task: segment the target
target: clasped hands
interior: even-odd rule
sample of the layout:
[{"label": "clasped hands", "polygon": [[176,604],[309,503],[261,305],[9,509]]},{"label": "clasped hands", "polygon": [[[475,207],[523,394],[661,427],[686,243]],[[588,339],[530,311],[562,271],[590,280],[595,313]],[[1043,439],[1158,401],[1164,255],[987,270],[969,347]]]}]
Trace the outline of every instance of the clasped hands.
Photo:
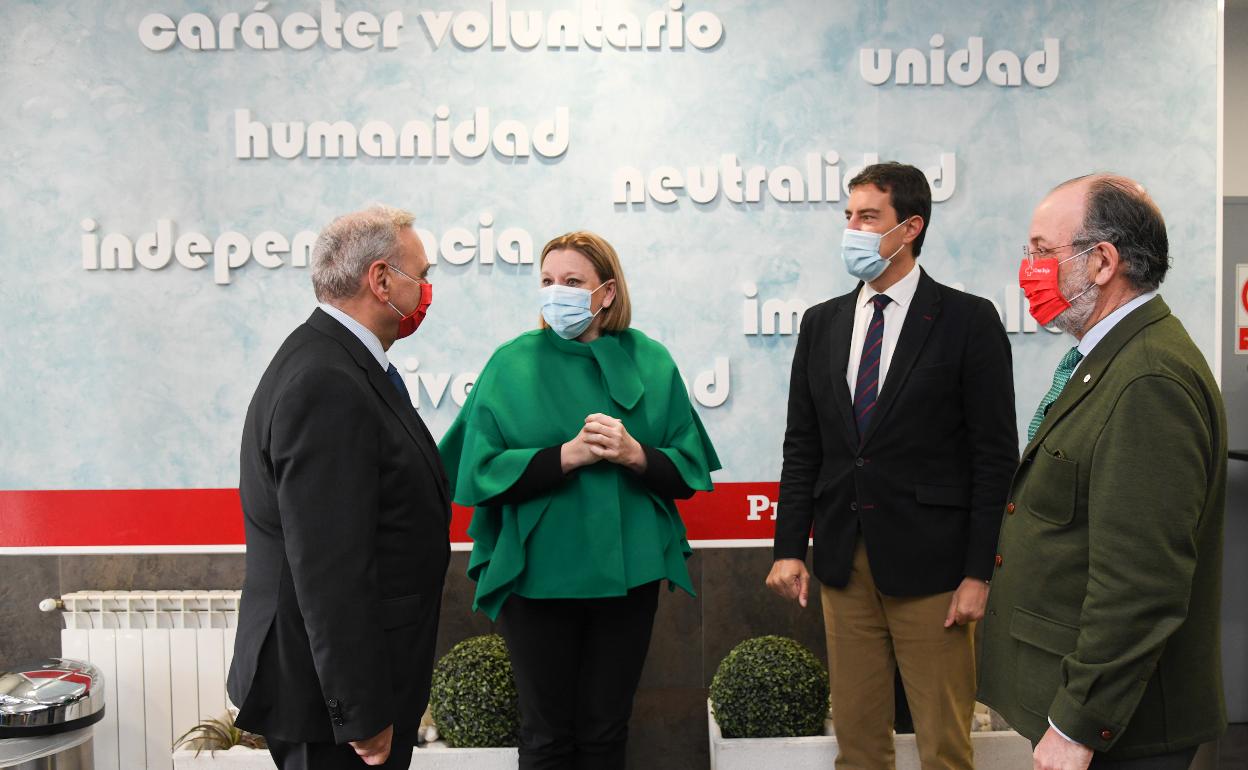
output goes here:
[{"label": "clasped hands", "polygon": [[595,413],[587,416],[581,429],[575,437],[562,445],[560,454],[562,470],[566,472],[604,460],[624,466],[640,474],[646,467],[645,453],[640,444],[628,432],[620,420],[605,414]]}]

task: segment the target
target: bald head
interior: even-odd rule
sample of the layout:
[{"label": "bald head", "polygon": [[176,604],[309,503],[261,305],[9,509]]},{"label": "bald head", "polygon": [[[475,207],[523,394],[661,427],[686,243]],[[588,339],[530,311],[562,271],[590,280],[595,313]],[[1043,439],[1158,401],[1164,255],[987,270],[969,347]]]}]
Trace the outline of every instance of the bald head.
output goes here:
[{"label": "bald head", "polygon": [[1123,274],[1136,290],[1143,292],[1157,289],[1169,268],[1168,238],[1164,219],[1158,207],[1141,184],[1121,175],[1102,173],[1077,177],[1058,185],[1040,206],[1061,207],[1069,213],[1077,213],[1078,218],[1071,228],[1070,242],[1086,246],[1101,242],[1111,243],[1117,248],[1123,265]]}]

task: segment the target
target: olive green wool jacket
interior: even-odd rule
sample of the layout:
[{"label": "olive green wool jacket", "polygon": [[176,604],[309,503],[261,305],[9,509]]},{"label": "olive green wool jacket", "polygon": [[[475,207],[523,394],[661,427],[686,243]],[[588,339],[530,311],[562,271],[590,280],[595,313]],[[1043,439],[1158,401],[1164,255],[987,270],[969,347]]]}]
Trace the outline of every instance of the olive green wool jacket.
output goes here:
[{"label": "olive green wool jacket", "polygon": [[1159,296],[1124,317],[1081,363],[1024,452],[1007,503],[985,621],[980,664],[980,698],[1034,743],[1048,730],[1048,718],[1067,736],[1111,758],[1131,758],[1166,753],[1208,741],[1223,731],[1226,721],[1220,674],[1219,623],[1222,540],[1226,481],[1226,419],[1221,396],[1202,354]]}]

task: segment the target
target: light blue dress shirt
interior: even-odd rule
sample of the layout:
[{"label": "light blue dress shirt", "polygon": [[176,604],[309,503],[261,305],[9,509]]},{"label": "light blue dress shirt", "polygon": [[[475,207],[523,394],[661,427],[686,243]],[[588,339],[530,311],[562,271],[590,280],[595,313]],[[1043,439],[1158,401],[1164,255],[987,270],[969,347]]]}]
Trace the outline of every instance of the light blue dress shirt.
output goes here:
[{"label": "light blue dress shirt", "polygon": [[318,307],[339,322],[357,337],[365,346],[374,357],[383,371],[388,371],[390,362],[380,341],[369,329],[351,316],[339,309],[326,303],[318,303]]}]

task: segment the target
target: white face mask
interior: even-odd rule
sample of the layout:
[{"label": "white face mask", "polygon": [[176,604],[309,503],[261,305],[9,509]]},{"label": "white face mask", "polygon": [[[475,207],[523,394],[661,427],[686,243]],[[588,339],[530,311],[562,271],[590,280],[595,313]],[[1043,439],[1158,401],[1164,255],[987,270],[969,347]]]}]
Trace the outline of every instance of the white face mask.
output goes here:
[{"label": "white face mask", "polygon": [[866,282],[873,280],[881,275],[887,268],[891,261],[904,246],[904,242],[889,258],[883,258],[878,251],[882,238],[908,222],[908,218],[882,234],[873,232],[846,228],[843,234],[842,245],[842,257],[851,276]]},{"label": "white face mask", "polygon": [[583,334],[602,307],[596,312],[590,312],[592,294],[607,284],[604,282],[592,291],[580,288],[554,284],[541,288],[541,314],[548,325],[563,339],[573,340]]}]

